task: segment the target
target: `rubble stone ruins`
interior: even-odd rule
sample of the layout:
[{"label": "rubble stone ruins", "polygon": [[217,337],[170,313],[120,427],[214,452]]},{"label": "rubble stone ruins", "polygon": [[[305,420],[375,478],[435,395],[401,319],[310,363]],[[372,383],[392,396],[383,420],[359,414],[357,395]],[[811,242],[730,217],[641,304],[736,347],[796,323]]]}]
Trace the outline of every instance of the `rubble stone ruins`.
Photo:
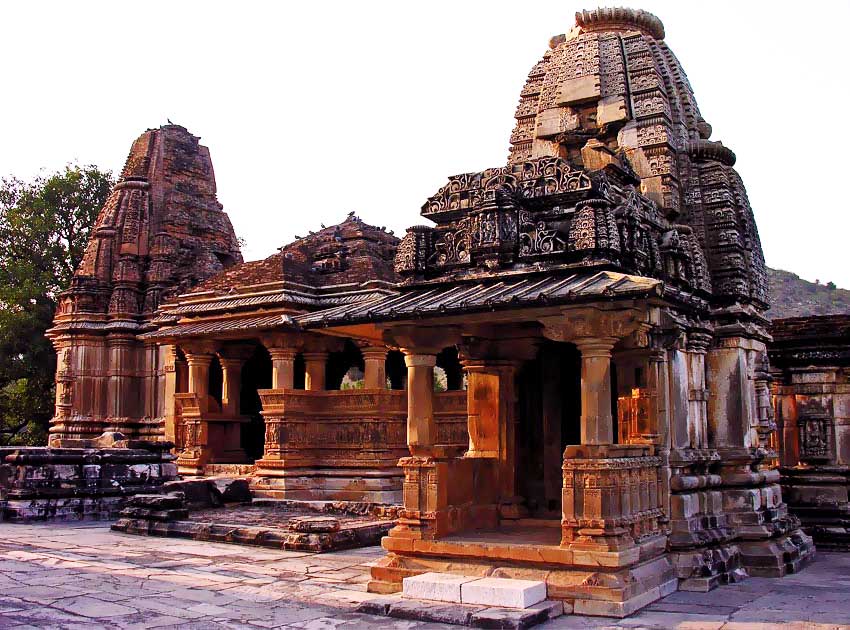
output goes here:
[{"label": "rubble stone ruins", "polygon": [[[808,522],[847,524],[846,364],[824,359],[813,372],[798,351],[776,346],[773,385],[782,412],[775,417],[771,403],[766,272],[758,232],[732,150],[712,138],[683,69],[665,43],[662,21],[643,10],[603,8],[578,13],[573,30],[553,38],[521,89],[507,164],[453,176],[421,206],[425,221],[399,238],[350,214],[342,223],[300,237],[265,260],[243,263],[230,221],[217,201],[209,151],[177,124],[147,131],[134,144],[121,177],[97,221],[84,261],[64,295],[50,335],[60,356],[50,447],[86,448],[106,434],[129,441],[174,442],[177,468],[183,477],[235,471],[249,475],[257,497],[402,503],[399,518],[382,543],[387,554],[371,569],[370,591],[385,593],[400,591],[403,578],[428,572],[543,580],[549,598],[569,602],[576,613],[623,617],[677,589],[704,590],[751,576],[781,576],[798,570],[815,555],[812,541],[783,500],[782,473],[798,514]],[[830,488],[829,508],[820,500],[821,488]],[[794,324],[775,329],[778,340]]]}]

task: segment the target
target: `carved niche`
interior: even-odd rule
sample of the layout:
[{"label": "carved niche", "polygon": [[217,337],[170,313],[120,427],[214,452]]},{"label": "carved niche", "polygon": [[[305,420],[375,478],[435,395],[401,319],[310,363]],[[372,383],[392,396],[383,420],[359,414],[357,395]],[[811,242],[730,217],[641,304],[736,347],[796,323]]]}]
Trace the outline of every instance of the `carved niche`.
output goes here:
[{"label": "carved niche", "polygon": [[815,411],[804,411],[798,419],[800,442],[800,460],[805,461],[822,461],[831,459],[833,455],[833,422],[827,413]]}]

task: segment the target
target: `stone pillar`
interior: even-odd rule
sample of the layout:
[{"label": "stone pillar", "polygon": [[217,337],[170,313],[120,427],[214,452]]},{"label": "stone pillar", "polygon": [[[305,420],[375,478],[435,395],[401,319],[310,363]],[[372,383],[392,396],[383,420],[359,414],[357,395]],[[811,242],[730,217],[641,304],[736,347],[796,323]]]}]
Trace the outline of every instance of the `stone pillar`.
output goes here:
[{"label": "stone pillar", "polygon": [[582,445],[614,444],[611,402],[611,351],[616,340],[611,338],[585,338],[576,340],[576,344],[580,350],[582,363],[581,374],[581,390],[582,412],[581,423]]},{"label": "stone pillar", "polygon": [[303,356],[306,368],[305,383],[305,389],[311,391],[320,391],[325,389],[325,385],[326,365],[328,356],[328,352],[305,352]]},{"label": "stone pillar", "polygon": [[297,355],[297,350],[286,348],[270,348],[269,351],[272,361],[272,389],[294,389],[294,362]]},{"label": "stone pillar", "polygon": [[755,445],[749,433],[749,426],[754,417],[754,401],[749,394],[752,388],[749,378],[745,350],[736,343],[734,339],[724,339],[721,346],[710,350],[707,357],[710,385],[708,401],[708,419],[711,437],[711,446],[717,448],[748,448]]},{"label": "stone pillar", "polygon": [[189,393],[195,394],[198,398],[202,406],[205,406],[207,398],[209,394],[209,369],[212,362],[213,355],[210,353],[203,353],[186,351],[185,354],[189,369],[189,376],[188,387]]},{"label": "stone pillar", "polygon": [[365,389],[386,389],[386,366],[387,348],[383,347],[366,347],[361,350],[364,360],[365,367],[364,380],[364,385]]},{"label": "stone pillar", "polygon": [[405,354],[405,363],[408,369],[408,404],[407,437],[408,446],[412,455],[427,455],[431,453],[436,439],[436,426],[433,411],[434,379],[433,369],[436,364],[436,354],[418,354],[408,350],[402,350]]},{"label": "stone pillar", "polygon": [[233,416],[238,416],[240,412],[240,407],[241,371],[245,361],[240,358],[229,358],[219,357],[223,375],[222,388],[222,414]]},{"label": "stone pillar", "polygon": [[176,420],[174,395],[178,392],[178,359],[176,347],[172,345],[164,347],[165,361],[163,368],[165,373],[163,398],[164,396],[164,433],[166,441],[175,442],[176,438]]}]

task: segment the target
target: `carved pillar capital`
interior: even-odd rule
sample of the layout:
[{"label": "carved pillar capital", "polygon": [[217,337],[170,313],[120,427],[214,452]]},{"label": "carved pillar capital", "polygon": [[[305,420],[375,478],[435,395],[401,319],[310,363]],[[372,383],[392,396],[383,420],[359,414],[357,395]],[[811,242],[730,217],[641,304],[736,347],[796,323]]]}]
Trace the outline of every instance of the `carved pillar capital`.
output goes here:
[{"label": "carved pillar capital", "polygon": [[180,346],[188,360],[189,355],[194,355],[198,356],[209,355],[210,357],[216,353],[219,348],[219,344],[213,341],[205,340],[197,341],[183,342],[178,345]]},{"label": "carved pillar capital", "polygon": [[632,334],[641,332],[645,335],[649,328],[649,324],[646,320],[647,315],[643,310],[634,308],[615,310],[606,310],[592,307],[566,309],[559,315],[543,317],[538,320],[543,326],[543,335],[547,338],[555,341],[572,342],[578,344],[581,339],[613,339],[614,343]]},{"label": "carved pillar capital", "polygon": [[184,351],[186,361],[191,368],[200,367],[207,368],[211,365],[214,354],[212,353],[199,353]]},{"label": "carved pillar capital", "polygon": [[277,347],[273,348],[267,348],[272,361],[294,361],[298,353],[298,350],[291,348],[284,348]]},{"label": "carved pillar capital", "polygon": [[303,346],[303,337],[298,334],[290,332],[278,332],[265,335],[261,337],[261,342],[266,349],[270,352],[274,349],[285,349],[297,351]]},{"label": "carved pillar capital", "polygon": [[436,353],[425,353],[413,352],[405,348],[402,348],[405,364],[408,368],[419,367],[432,367],[436,366]]}]

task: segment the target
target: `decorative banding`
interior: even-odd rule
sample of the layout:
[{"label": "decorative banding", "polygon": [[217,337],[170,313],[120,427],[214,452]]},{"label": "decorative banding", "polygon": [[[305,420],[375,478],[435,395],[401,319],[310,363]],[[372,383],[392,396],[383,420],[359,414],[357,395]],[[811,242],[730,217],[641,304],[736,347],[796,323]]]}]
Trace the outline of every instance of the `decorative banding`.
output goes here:
[{"label": "decorative banding", "polygon": [[720,162],[727,166],[734,166],[736,159],[735,153],[730,149],[724,146],[722,143],[708,140],[693,140],[688,143],[688,153],[690,157],[696,160],[712,160]]},{"label": "decorative banding", "polygon": [[588,11],[584,10],[576,13],[576,24],[587,31],[609,29],[636,29],[649,35],[658,40],[663,40],[665,36],[664,26],[660,19],[651,13],[637,9],[618,7],[603,7]]}]

